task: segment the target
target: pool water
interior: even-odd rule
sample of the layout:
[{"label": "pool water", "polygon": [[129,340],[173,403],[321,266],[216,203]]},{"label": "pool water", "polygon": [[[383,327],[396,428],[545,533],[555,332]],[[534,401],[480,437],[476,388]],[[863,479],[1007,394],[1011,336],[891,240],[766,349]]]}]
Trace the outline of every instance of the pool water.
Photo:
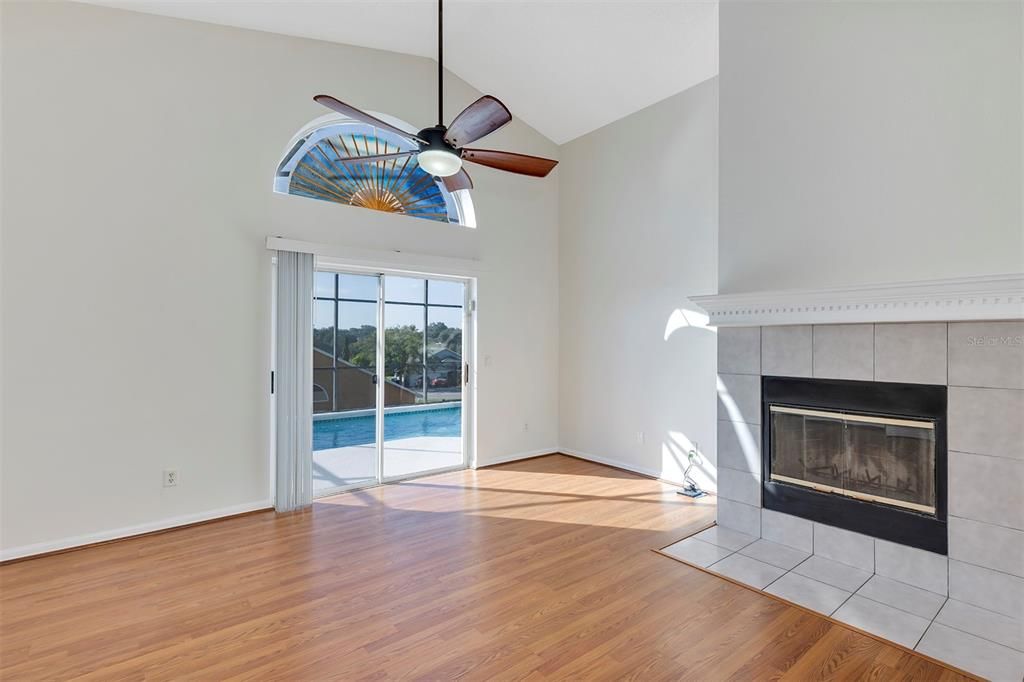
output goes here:
[{"label": "pool water", "polygon": [[[461,404],[426,410],[384,413],[384,441],[420,436],[452,436],[457,437],[461,435]],[[313,451],[375,443],[375,419],[372,414],[358,417],[318,420],[313,421]]]}]

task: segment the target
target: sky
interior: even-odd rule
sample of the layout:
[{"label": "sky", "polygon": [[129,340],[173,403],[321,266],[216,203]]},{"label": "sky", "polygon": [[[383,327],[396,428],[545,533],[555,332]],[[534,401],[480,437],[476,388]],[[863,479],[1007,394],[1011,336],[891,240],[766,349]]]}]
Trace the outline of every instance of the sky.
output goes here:
[{"label": "sky", "polygon": [[[384,275],[385,301],[385,327],[414,325],[419,329],[423,328],[423,308],[418,305],[403,305],[400,303],[423,303],[425,292],[429,291],[430,304],[462,305],[464,298],[464,283],[457,282],[419,279]],[[376,326],[377,306],[375,302],[353,301],[341,301],[339,305],[339,328],[345,329],[367,325]],[[339,297],[377,300],[377,277],[370,275],[355,275],[343,274],[338,276]],[[428,323],[442,322],[449,327],[462,329],[463,309],[428,306]],[[314,301],[314,328],[332,327],[334,301]],[[334,273],[317,272],[314,287],[314,295],[334,297]]]}]

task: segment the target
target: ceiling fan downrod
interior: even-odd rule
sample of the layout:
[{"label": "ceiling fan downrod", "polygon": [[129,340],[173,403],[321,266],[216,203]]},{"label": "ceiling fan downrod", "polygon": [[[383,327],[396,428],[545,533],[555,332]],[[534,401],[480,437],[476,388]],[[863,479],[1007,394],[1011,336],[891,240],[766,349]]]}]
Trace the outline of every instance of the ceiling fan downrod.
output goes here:
[{"label": "ceiling fan downrod", "polygon": [[443,110],[443,16],[443,0],[438,0],[438,29],[437,33],[438,47],[437,53],[438,57],[438,125],[440,127],[444,125]]}]

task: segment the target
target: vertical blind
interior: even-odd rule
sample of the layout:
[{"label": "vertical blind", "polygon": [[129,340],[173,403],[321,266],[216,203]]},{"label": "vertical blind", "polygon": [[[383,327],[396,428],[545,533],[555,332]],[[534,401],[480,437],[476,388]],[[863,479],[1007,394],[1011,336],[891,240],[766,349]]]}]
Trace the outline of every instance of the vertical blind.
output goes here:
[{"label": "vertical blind", "polygon": [[298,510],[312,505],[312,315],[314,259],[312,254],[278,250],[277,267],[276,383],[276,485],[275,506],[278,512]]}]

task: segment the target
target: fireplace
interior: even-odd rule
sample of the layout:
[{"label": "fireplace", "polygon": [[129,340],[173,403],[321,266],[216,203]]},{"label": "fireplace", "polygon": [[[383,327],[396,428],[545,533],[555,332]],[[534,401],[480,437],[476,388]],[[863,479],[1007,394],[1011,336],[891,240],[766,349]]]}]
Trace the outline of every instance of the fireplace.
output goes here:
[{"label": "fireplace", "polygon": [[947,551],[946,520],[946,387],[932,385],[768,377],[762,377],[763,425],[763,507],[943,554]]}]

